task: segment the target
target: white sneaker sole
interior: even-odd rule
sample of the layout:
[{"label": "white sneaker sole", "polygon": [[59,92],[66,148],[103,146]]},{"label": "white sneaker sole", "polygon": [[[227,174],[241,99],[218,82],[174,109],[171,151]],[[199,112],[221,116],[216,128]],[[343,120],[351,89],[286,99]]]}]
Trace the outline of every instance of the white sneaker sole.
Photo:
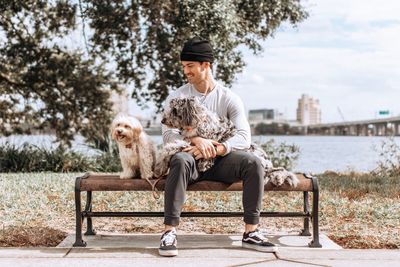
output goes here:
[{"label": "white sneaker sole", "polygon": [[262,252],[269,252],[271,253],[276,252],[278,251],[278,247],[274,246],[275,247],[271,247],[259,246],[255,244],[254,245],[250,244],[249,244],[242,242],[242,247],[245,248],[254,250]]},{"label": "white sneaker sole", "polygon": [[159,254],[160,256],[169,257],[177,256],[178,254],[178,250],[163,250],[159,249],[158,252],[159,250]]}]

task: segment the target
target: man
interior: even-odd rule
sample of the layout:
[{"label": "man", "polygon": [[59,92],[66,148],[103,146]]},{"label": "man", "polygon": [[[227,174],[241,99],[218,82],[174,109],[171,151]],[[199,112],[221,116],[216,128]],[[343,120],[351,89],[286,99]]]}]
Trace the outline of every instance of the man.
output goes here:
[{"label": "man", "polygon": [[[257,230],[264,187],[264,171],[258,158],[241,150],[249,148],[251,138],[249,125],[245,115],[243,104],[239,97],[232,92],[215,81],[211,71],[214,58],[212,48],[208,41],[195,37],[185,43],[180,56],[183,70],[189,82],[168,96],[164,107],[168,110],[170,100],[177,97],[197,97],[203,105],[220,116],[225,116],[233,122],[237,130],[237,134],[223,143],[197,137],[191,139],[192,146],[172,157],[170,163],[170,171],[166,180],[165,193],[165,205],[164,218],[165,230],[162,235],[159,250],[159,254],[163,256],[174,256],[178,255],[176,228],[179,224],[180,214],[185,198],[188,184],[201,180],[211,180],[229,183],[243,180],[243,187],[244,231],[242,242],[242,247],[268,252],[276,251],[275,245],[266,241],[265,237]],[[204,173],[199,173],[196,169],[195,159],[208,158],[215,158],[215,165]],[[163,125],[163,142],[166,144],[182,138],[178,129],[170,129]]]}]

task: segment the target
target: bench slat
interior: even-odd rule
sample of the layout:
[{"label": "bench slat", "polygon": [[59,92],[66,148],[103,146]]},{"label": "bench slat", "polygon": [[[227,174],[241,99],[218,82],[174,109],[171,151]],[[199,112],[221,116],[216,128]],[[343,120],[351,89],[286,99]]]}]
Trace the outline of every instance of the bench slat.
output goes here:
[{"label": "bench slat", "polygon": [[[146,180],[140,179],[120,179],[118,175],[102,174],[85,174],[80,181],[80,191],[152,191],[151,187]],[[188,191],[242,191],[242,181],[231,184],[226,184],[221,182],[209,181],[201,181],[188,186]],[[296,174],[299,179],[299,184],[294,188],[287,184],[286,183],[278,187],[268,182],[264,187],[264,191],[313,191],[313,187],[311,179],[306,178],[303,174]],[[157,189],[160,191],[164,191],[165,180],[161,180],[157,185]]]}]

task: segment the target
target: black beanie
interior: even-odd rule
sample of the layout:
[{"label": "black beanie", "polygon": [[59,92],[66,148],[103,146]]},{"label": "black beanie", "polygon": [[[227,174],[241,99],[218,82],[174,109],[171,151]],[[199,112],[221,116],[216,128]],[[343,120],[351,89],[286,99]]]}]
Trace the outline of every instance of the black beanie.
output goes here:
[{"label": "black beanie", "polygon": [[208,62],[212,63],[214,60],[213,51],[211,46],[209,42],[198,37],[194,37],[186,42],[184,46],[180,55],[180,60],[183,61],[189,61]]}]

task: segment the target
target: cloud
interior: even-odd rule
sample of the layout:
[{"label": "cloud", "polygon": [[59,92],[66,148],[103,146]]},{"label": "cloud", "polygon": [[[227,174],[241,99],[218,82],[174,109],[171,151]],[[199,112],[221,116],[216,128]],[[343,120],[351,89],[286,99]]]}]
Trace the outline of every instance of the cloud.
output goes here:
[{"label": "cloud", "polygon": [[296,29],[285,26],[277,33],[274,39],[267,40],[263,45],[265,51],[262,56],[253,56],[249,52],[244,53],[247,66],[244,72],[239,75],[233,89],[244,101],[248,109],[257,108],[277,108],[283,111],[287,111],[287,116],[291,119],[295,118],[297,100],[303,92],[321,100],[323,122],[341,121],[337,106],[345,113],[346,120],[370,119],[374,117],[377,110],[384,109],[389,109],[396,115],[400,113],[400,106],[397,101],[400,97],[400,69],[398,65],[400,58],[400,20],[397,13],[400,8],[400,1],[366,1],[334,1],[309,1],[305,4],[310,11],[311,16]]}]

